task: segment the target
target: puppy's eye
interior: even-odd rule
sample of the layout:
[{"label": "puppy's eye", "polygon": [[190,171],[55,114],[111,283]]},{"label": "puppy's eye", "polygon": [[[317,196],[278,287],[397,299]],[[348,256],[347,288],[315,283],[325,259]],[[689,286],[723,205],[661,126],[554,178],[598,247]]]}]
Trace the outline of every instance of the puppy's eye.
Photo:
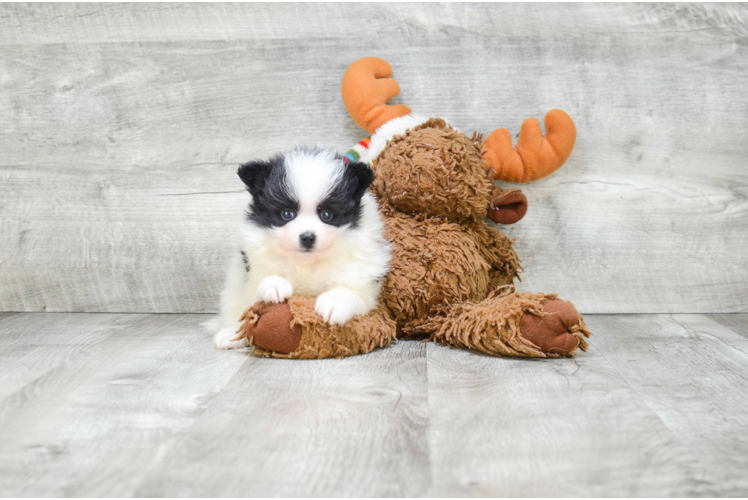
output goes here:
[{"label": "puppy's eye", "polygon": [[289,209],[286,209],[281,212],[281,216],[283,220],[288,221],[289,221],[295,218],[295,214],[296,215],[294,211]]},{"label": "puppy's eye", "polygon": [[321,213],[320,211],[320,217],[322,221],[327,222],[331,221],[333,217],[333,213],[329,211],[325,210],[324,209]]}]

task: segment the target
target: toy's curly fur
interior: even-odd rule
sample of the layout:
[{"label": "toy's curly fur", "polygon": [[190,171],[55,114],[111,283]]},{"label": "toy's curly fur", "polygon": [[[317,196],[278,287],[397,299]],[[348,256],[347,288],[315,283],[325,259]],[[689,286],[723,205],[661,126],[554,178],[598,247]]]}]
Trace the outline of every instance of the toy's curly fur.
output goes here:
[{"label": "toy's curly fur", "polygon": [[485,217],[489,198],[494,184],[488,179],[481,155],[481,142],[467,137],[455,130],[442,119],[433,118],[401,136],[395,136],[372,163],[376,175],[372,190],[380,199],[386,197],[393,208],[406,213],[418,213],[458,220],[479,220]]},{"label": "toy's curly fur", "polygon": [[[433,315],[422,327],[423,332],[431,332],[431,337],[434,341],[459,347],[476,349],[493,355],[527,357],[556,357],[562,354],[573,355],[576,349],[565,353],[544,352],[523,335],[521,329],[521,319],[525,313],[544,316],[543,302],[557,299],[557,294],[513,292],[513,288],[509,287],[492,293],[484,301],[458,304],[440,314]],[[577,323],[568,330],[576,339],[576,347],[586,351],[587,345],[585,338],[591,334],[580,316]],[[500,335],[485,335],[492,331],[499,331]]]},{"label": "toy's curly fur", "polygon": [[512,283],[520,269],[519,260],[511,245],[511,240],[481,221],[466,221],[462,223],[440,217],[428,217],[423,214],[406,214],[395,210],[385,202],[380,202],[385,220],[385,236],[393,246],[393,256],[380,298],[381,302],[390,309],[402,330],[407,334],[420,334],[418,325],[426,319],[437,305],[481,300],[485,297],[490,287],[495,288]]}]

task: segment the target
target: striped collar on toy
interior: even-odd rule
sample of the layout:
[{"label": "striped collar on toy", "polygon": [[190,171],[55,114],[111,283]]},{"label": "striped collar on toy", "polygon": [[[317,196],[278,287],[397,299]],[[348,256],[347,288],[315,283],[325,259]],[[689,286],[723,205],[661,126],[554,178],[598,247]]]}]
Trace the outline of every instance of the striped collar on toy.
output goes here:
[{"label": "striped collar on toy", "polygon": [[364,152],[368,149],[371,142],[371,137],[367,137],[355,145],[344,155],[343,159],[345,163],[355,162],[359,160]]},{"label": "striped collar on toy", "polygon": [[414,114],[409,114],[392,119],[377,129],[373,135],[361,141],[348,151],[344,157],[344,162],[360,161],[369,164],[375,159],[393,137],[404,134],[409,130],[414,128],[428,121],[430,117]]}]

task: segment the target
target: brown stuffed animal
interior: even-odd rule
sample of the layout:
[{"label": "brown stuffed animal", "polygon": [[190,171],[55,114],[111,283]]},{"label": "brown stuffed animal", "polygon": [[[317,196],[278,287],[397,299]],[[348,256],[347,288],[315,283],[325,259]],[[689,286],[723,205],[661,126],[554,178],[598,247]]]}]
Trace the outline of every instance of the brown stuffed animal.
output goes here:
[{"label": "brown stuffed animal", "polygon": [[383,284],[379,307],[368,315],[354,318],[342,327],[326,324],[314,311],[314,297],[294,296],[282,304],[258,303],[246,311],[240,333],[262,355],[291,358],[324,358],[366,353],[401,337],[421,338],[496,355],[539,357],[574,355],[578,349],[586,350],[585,338],[591,334],[572,304],[558,299],[552,294],[516,292],[512,284],[522,269],[510,239],[484,221],[486,215],[496,223],[509,224],[519,221],[527,211],[527,200],[520,190],[495,187],[492,178],[514,182],[528,182],[542,178],[562,166],[572,151],[576,135],[573,121],[561,110],[552,110],[545,117],[546,137],[535,118],[523,123],[516,150],[506,129],[495,130],[484,142],[479,135],[466,136],[440,118],[416,117],[405,105],[389,106],[385,103],[399,93],[398,83],[389,78],[392,69],[386,61],[369,57],[353,63],[343,76],[342,97],[353,120],[374,135],[356,146],[346,155],[349,159],[369,162],[376,175],[371,189],[379,201],[387,236],[393,247],[392,267]]}]

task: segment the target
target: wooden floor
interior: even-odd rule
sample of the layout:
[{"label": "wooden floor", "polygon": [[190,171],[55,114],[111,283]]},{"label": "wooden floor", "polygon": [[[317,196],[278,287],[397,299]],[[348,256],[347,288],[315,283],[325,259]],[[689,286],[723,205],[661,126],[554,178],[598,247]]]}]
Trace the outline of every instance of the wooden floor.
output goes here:
[{"label": "wooden floor", "polygon": [[540,360],[502,359],[425,343],[403,341],[368,355],[339,360],[293,361],[256,358],[246,351],[216,352],[200,326],[206,315],[0,313],[0,495],[7,496],[477,496],[500,495],[523,496],[748,496],[748,315],[603,315],[586,317],[594,332],[590,350],[574,359]]}]

